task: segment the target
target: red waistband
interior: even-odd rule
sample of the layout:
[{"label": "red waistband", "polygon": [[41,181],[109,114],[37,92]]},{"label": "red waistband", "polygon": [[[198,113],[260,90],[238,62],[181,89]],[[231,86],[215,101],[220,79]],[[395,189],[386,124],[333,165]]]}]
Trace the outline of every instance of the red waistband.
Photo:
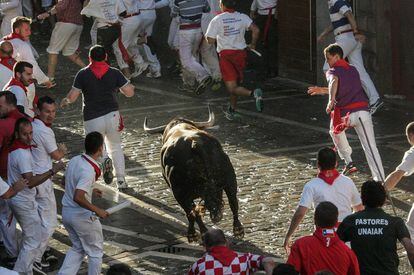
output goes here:
[{"label": "red waistband", "polygon": [[245,52],[245,50],[241,50],[227,49],[228,50],[223,50],[219,52],[219,54],[220,56],[231,55],[243,53]]},{"label": "red waistband", "polygon": [[342,121],[341,110],[345,109],[349,110],[361,108],[366,107],[368,107],[368,102],[364,101],[359,101],[361,102],[356,102],[349,104],[348,105],[339,107],[340,106],[336,106],[331,114],[331,117],[333,126],[333,130],[334,134],[338,134],[345,130],[349,127],[349,112],[345,115],[344,121]]},{"label": "red waistband", "polygon": [[180,25],[179,29],[182,30],[193,29],[200,28],[201,27],[201,23],[195,23],[193,24],[186,24]]},{"label": "red waistband", "polygon": [[141,13],[139,12],[135,12],[137,13],[128,14],[123,17],[123,18],[127,18],[139,15]]}]

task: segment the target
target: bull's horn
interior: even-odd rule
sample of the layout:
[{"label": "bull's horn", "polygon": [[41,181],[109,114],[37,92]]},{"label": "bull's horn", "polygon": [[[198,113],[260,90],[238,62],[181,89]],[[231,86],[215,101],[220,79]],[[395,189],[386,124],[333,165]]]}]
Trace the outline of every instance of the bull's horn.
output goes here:
[{"label": "bull's horn", "polygon": [[143,128],[144,126],[144,131],[151,134],[162,133],[163,133],[166,127],[166,125],[164,125],[157,127],[153,128],[149,128],[147,125],[147,118],[145,117],[144,123]]},{"label": "bull's horn", "polygon": [[201,129],[205,129],[213,127],[215,122],[215,116],[213,112],[211,110],[210,105],[208,105],[209,116],[209,120],[205,122],[194,122],[195,126]]}]

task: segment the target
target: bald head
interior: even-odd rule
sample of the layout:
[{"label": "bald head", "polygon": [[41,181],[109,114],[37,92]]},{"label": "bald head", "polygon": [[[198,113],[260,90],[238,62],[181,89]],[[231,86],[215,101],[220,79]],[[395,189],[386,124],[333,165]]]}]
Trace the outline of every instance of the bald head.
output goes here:
[{"label": "bald head", "polygon": [[8,41],[1,41],[0,44],[0,57],[11,57],[13,53],[13,48],[12,44]]},{"label": "bald head", "polygon": [[209,229],[203,236],[203,240],[204,246],[208,249],[215,246],[221,246],[226,245],[226,239],[224,234],[222,230],[218,229]]}]

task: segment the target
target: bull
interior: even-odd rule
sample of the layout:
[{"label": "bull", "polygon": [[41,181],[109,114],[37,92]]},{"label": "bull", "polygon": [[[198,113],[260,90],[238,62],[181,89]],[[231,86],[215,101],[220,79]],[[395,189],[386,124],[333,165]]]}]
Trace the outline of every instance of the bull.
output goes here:
[{"label": "bull", "polygon": [[[163,133],[162,139],[161,158],[162,175],[168,185],[171,189],[176,200],[185,212],[189,223],[187,234],[188,241],[192,242],[198,239],[195,229],[195,221],[202,235],[207,229],[202,218],[206,208],[209,212],[211,221],[215,224],[222,219],[224,206],[223,191],[226,193],[233,216],[233,233],[236,238],[244,238],[244,229],[238,217],[237,183],[235,172],[230,160],[217,139],[204,130],[213,126],[215,118],[209,107],[209,120],[205,122],[196,122],[183,118],[175,118],[166,125],[153,128],[148,127],[146,117],[144,123],[144,130],[148,133]],[[196,204],[195,200],[200,198],[204,205]]]}]

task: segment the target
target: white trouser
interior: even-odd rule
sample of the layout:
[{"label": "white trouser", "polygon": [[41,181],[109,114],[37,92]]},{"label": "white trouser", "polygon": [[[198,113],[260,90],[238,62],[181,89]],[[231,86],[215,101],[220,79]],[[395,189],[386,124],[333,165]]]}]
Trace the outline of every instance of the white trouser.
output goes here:
[{"label": "white trouser", "polygon": [[[204,79],[209,75],[207,71],[198,61],[197,54],[199,51],[201,39],[204,39],[200,28],[197,29],[179,30],[179,43],[180,47],[179,48],[180,60],[184,70],[192,73],[198,82],[202,81]],[[184,83],[186,81],[183,79]]]},{"label": "white trouser", "polygon": [[37,211],[38,207],[36,201],[27,201],[17,200],[13,198],[9,201],[12,211],[17,221],[20,225],[22,229],[22,246],[19,252],[17,260],[14,267],[14,270],[26,274],[32,274],[33,264],[38,257],[40,253],[41,237],[41,220]]},{"label": "white trouser", "polygon": [[[336,36],[335,38],[336,42],[342,49],[344,53],[344,58],[348,58],[349,63],[354,66],[357,70],[360,76],[361,81],[363,88],[369,99],[369,104],[371,105],[375,103],[379,99],[379,95],[377,90],[372,80],[366,70],[364,64],[362,54],[362,43],[356,40],[352,33],[345,33]],[[323,69],[325,73],[329,69],[329,65],[326,62]]]},{"label": "white trouser", "polygon": [[69,208],[63,207],[62,212],[62,221],[69,235],[69,237],[72,243],[72,247],[67,252],[63,263],[57,275],[72,275],[77,273],[86,254],[88,257],[88,275],[98,275],[101,273],[101,269],[103,252],[103,240],[102,227],[99,219],[83,209]]},{"label": "white trouser", "polygon": [[56,201],[52,182],[50,179],[45,182],[41,184],[41,193],[38,188],[38,193],[36,197],[36,201],[38,205],[38,211],[41,221],[41,241],[40,252],[39,256],[35,261],[40,262],[42,256],[46,250],[48,246],[49,240],[52,236],[54,232],[57,225],[57,214]]},{"label": "white trouser", "polygon": [[179,16],[172,18],[169,29],[168,40],[167,39],[169,47],[174,50],[178,50],[179,48],[179,23]]},{"label": "white trouser", "polygon": [[91,41],[91,45],[93,46],[97,44],[97,22],[98,21],[94,20],[93,25],[91,27],[90,33]]},{"label": "white trouser", "polygon": [[[122,36],[122,43],[127,50],[131,58],[134,62],[136,66],[141,66],[144,62],[143,58],[139,53],[137,43],[137,39],[141,29],[141,17],[138,15],[126,18],[122,22],[121,30]],[[114,53],[119,67],[122,69],[128,68],[129,66],[122,57],[122,54],[118,44],[118,39],[114,48]]]},{"label": "white trouser", "polygon": [[413,204],[409,213],[407,220],[406,225],[409,231],[411,237],[411,241],[413,242],[414,245],[414,204]]},{"label": "white trouser", "polygon": [[[381,157],[377,148],[376,144],[374,131],[371,116],[368,111],[356,111],[358,112],[351,113],[349,119],[349,125],[354,128],[357,134],[360,141],[366,157],[373,179],[377,181],[382,181],[384,178],[384,171],[382,163]],[[352,162],[351,153],[352,155],[352,149],[349,144],[346,135],[344,131],[339,134],[334,134],[332,128],[332,123],[331,121],[330,132],[331,136],[336,147],[339,155],[347,164]],[[378,172],[377,164],[380,170]],[[365,136],[364,128],[365,128],[366,134]],[[360,118],[363,122],[361,124]]]},{"label": "white trouser", "polygon": [[[153,30],[153,26],[155,22],[156,18],[156,14],[155,10],[141,10],[140,16],[142,21],[141,28],[139,32],[140,36],[144,36],[149,37],[152,35]],[[149,65],[150,71],[154,73],[161,71],[161,66],[156,54],[153,54],[150,48],[147,44],[138,45],[139,53]],[[135,50],[132,54],[136,54]]]},{"label": "white trouser", "polygon": [[[12,214],[9,204],[6,200],[0,199],[0,233],[5,247],[7,252],[10,257],[17,257],[18,255],[17,243],[16,234],[16,220]],[[9,219],[12,218],[9,225]]]},{"label": "white trouser", "polygon": [[125,163],[123,151],[121,145],[121,137],[119,129],[121,119],[120,118],[119,111],[114,111],[103,116],[90,120],[84,122],[85,133],[86,135],[91,132],[96,131],[100,133],[104,136],[105,140],[106,149],[104,153],[104,157],[106,157],[108,153],[113,162],[114,167],[116,176],[119,181],[125,177]]},{"label": "white trouser", "polygon": [[208,44],[203,38],[203,41],[200,48],[200,52],[202,60],[202,62],[209,74],[214,80],[219,81],[221,80],[221,71],[220,71],[218,55],[217,56],[216,48],[214,44]]},{"label": "white trouser", "polygon": [[24,16],[26,17],[33,18],[33,9],[32,0],[22,0],[22,11]]}]

